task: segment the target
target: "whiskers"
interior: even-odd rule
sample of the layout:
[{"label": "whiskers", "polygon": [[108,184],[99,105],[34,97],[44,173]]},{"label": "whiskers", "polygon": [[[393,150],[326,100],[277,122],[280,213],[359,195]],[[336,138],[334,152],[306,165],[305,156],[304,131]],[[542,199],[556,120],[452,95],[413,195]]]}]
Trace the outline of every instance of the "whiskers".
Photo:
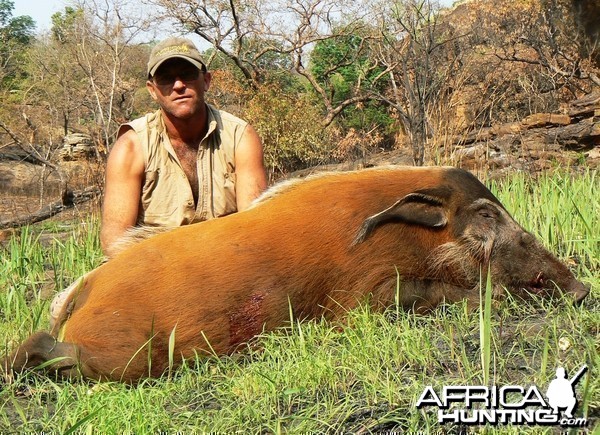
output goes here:
[{"label": "whiskers", "polygon": [[467,234],[455,241],[446,243],[436,248],[429,257],[428,262],[428,272],[438,279],[449,280],[456,282],[465,287],[473,287],[477,286],[481,278],[481,272],[486,273],[491,258],[494,241],[491,239],[484,239],[471,237]]}]

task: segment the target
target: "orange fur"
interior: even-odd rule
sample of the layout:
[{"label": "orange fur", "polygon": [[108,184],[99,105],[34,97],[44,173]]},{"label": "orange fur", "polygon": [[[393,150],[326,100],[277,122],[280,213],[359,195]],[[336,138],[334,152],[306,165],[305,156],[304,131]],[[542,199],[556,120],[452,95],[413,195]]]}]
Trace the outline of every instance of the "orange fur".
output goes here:
[{"label": "orange fur", "polygon": [[[72,316],[66,323],[64,341],[78,344],[82,353],[82,359],[92,372],[111,379],[120,378],[125,367],[129,364],[125,378],[147,376],[147,341],[154,335],[151,346],[154,375],[166,369],[169,334],[175,328],[175,355],[192,358],[194,351],[225,353],[235,350],[236,346],[262,331],[263,326],[268,330],[284,324],[289,318],[289,303],[298,318],[338,314],[341,306],[350,308],[387,279],[395,280],[395,265],[407,276],[418,273],[418,264],[432,247],[448,240],[447,231],[442,231],[433,238],[423,229],[409,229],[404,236],[407,243],[400,255],[395,254],[399,247],[385,243],[384,234],[378,234],[368,242],[368,247],[350,247],[354,235],[364,219],[416,189],[440,184],[440,171],[408,169],[397,179],[395,171],[382,170],[351,174],[334,174],[287,186],[284,192],[260,202],[250,210],[227,217],[176,229],[141,242],[118,255],[98,269],[85,284],[85,292],[76,303]],[[386,288],[385,301],[393,300],[393,289]],[[365,189],[365,182],[384,189]],[[134,352],[143,348],[134,360],[130,361]]]}]

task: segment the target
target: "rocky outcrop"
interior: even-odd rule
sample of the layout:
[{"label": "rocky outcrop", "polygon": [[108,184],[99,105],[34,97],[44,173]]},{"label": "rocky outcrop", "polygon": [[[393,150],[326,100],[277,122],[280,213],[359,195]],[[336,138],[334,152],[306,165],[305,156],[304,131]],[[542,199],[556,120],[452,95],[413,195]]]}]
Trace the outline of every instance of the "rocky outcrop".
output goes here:
[{"label": "rocky outcrop", "polygon": [[96,150],[92,138],[88,135],[77,133],[71,133],[64,137],[63,142],[63,147],[58,152],[58,158],[63,161],[68,161],[87,160],[96,156]]},{"label": "rocky outcrop", "polygon": [[91,138],[80,135],[70,135],[65,138],[62,148],[49,159],[43,149],[30,145],[17,144],[3,147],[0,152],[0,231],[4,228],[14,228],[48,219],[64,211],[85,203],[99,196],[103,170],[102,161],[93,158],[96,154]]},{"label": "rocky outcrop", "polygon": [[38,196],[43,186],[44,194],[56,195],[60,193],[60,180],[56,173],[44,167],[25,161],[7,161],[0,161],[0,188],[5,195],[25,195],[29,194]]},{"label": "rocky outcrop", "polygon": [[61,195],[63,188],[58,170],[53,170],[54,166],[62,173],[69,185],[75,188],[81,188],[94,184],[98,184],[98,175],[99,161],[96,157],[97,153],[91,137],[87,135],[77,133],[73,133],[64,137],[62,147],[47,158],[50,163],[44,164],[45,160],[38,158],[48,155],[47,151],[35,145],[20,146],[15,144],[2,147],[0,151],[0,190],[5,194],[44,196],[48,195],[52,196]]},{"label": "rocky outcrop", "polygon": [[531,115],[518,122],[509,123],[482,129],[454,139],[452,158],[454,164],[470,169],[487,169],[491,170],[508,169],[526,170],[535,172],[557,166],[576,166],[583,163],[589,167],[598,167],[600,160],[600,92],[572,102],[563,108],[562,113],[539,113]]}]

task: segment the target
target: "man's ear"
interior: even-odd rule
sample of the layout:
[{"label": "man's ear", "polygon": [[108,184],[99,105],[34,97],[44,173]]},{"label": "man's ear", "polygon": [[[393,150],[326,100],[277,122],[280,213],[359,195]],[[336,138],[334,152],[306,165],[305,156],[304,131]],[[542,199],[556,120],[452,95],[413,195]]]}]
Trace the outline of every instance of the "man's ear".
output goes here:
[{"label": "man's ear", "polygon": [[212,74],[210,72],[206,71],[207,72],[203,72],[204,78],[204,90],[207,91],[208,91],[211,83],[212,78]]},{"label": "man's ear", "polygon": [[156,101],[157,99],[156,90],[152,81],[153,80],[147,80],[146,85],[148,91],[153,99],[154,100]]}]

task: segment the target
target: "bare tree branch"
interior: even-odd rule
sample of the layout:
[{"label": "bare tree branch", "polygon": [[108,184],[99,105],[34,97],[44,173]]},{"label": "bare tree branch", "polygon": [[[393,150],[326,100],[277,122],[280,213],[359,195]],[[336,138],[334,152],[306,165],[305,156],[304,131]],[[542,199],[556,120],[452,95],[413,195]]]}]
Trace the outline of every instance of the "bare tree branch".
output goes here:
[{"label": "bare tree branch", "polygon": [[6,124],[0,119],[0,128],[6,132],[16,145],[26,153],[34,161],[39,165],[45,166],[49,167],[56,172],[60,180],[61,188],[61,192],[67,192],[67,181],[64,172],[61,168],[44,157],[41,154],[32,144],[25,144],[15,132]]}]

